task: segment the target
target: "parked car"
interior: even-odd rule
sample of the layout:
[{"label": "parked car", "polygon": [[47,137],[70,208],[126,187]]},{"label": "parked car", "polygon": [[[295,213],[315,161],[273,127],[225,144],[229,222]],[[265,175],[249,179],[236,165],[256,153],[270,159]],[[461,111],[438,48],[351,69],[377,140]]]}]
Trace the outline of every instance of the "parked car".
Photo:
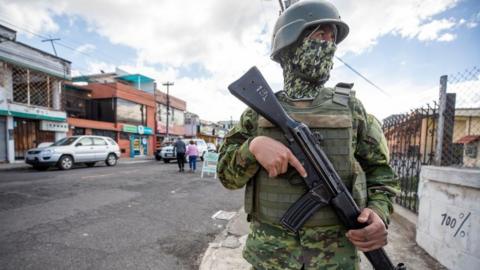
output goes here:
[{"label": "parked car", "polygon": [[215,144],[211,143],[207,143],[207,146],[208,152],[217,152],[217,148]]},{"label": "parked car", "polygon": [[[162,147],[160,153],[160,159],[161,159],[165,162],[163,163],[168,163],[172,160],[176,160],[176,152],[173,151],[173,145],[169,145],[169,146]],[[195,141],[199,152],[200,158],[203,162],[204,158],[204,154],[208,152],[208,148],[206,142],[202,139],[183,139],[184,143],[188,146],[191,140]],[[188,157],[186,157],[186,160],[188,160]]]},{"label": "parked car", "polygon": [[87,135],[85,136],[76,136],[66,137],[58,141],[47,147],[36,148],[28,150],[25,158],[25,162],[31,165],[38,170],[45,170],[52,166],[56,166],[64,171],[72,168],[75,163],[85,163],[87,166],[92,167],[99,161],[104,161],[107,166],[115,166],[120,155],[120,150],[118,144],[112,139],[108,137]]}]

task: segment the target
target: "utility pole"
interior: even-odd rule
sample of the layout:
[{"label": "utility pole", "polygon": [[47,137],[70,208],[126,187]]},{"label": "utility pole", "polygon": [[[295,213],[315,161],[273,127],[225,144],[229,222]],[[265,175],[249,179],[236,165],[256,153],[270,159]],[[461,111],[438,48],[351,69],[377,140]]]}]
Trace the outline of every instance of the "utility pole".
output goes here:
[{"label": "utility pole", "polygon": [[168,81],[162,84],[163,85],[167,87],[167,110],[166,133],[166,140],[170,139],[169,138],[169,124],[170,106],[169,90],[169,86],[173,86],[174,84],[174,82],[168,82]]},{"label": "utility pole", "polygon": [[57,41],[61,39],[59,38],[48,38],[50,39],[45,39],[41,41],[44,42],[51,42],[52,47],[56,57],[57,56],[58,56],[54,45],[54,41]]},{"label": "utility pole", "polygon": [[285,10],[282,0],[279,0],[280,9],[281,9],[280,13],[281,13]]}]

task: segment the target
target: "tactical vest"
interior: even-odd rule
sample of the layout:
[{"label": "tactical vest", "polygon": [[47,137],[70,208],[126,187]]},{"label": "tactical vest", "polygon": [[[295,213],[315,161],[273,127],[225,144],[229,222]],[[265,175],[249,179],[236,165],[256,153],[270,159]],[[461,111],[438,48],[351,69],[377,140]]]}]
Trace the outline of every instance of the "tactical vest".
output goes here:
[{"label": "tactical vest", "polygon": [[[352,120],[351,101],[352,94],[350,85],[340,84],[333,88],[323,88],[315,99],[296,101],[288,99],[283,92],[277,93],[278,100],[289,115],[296,120],[305,123],[319,140],[321,146],[343,181],[360,207],[364,207],[366,203],[366,184],[365,175],[354,157]],[[245,199],[245,210],[250,217],[259,221],[274,224],[278,224],[285,211],[306,192],[307,188],[299,174],[293,167],[290,166],[287,172],[274,178],[270,178],[267,171],[262,168],[246,186]],[[315,226],[323,226],[339,224],[340,222],[330,205],[322,208],[308,220],[304,226],[308,227]],[[259,116],[257,134],[273,138],[287,145],[286,140],[282,132],[264,118]]]}]

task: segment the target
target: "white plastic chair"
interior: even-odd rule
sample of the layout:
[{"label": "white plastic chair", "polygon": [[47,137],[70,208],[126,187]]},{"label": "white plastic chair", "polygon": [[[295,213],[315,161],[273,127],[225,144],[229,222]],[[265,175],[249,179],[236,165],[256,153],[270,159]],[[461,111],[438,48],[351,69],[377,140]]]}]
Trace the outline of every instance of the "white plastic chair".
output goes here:
[{"label": "white plastic chair", "polygon": [[208,152],[207,152],[204,157],[204,160],[201,173],[201,178],[203,178],[204,173],[213,173],[215,179],[217,178],[217,174],[216,172],[219,155],[218,153]]}]

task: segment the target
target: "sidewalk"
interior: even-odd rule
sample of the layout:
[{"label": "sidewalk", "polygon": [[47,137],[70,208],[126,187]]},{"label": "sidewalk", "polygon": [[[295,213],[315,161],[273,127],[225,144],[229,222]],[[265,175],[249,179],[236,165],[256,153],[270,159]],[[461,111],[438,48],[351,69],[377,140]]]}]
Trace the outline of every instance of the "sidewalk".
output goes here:
[{"label": "sidewalk", "polygon": [[[242,209],[230,220],[226,228],[221,234],[217,236],[214,242],[210,243],[202,259],[199,270],[249,270],[251,266],[242,258],[242,251],[249,229],[246,220],[246,216]],[[401,262],[406,265],[408,270],[421,269],[446,269],[422,249],[415,244],[415,225],[409,218],[396,213],[392,215],[392,219],[389,228],[389,243],[385,248],[387,253],[395,264]],[[361,258],[361,270],[373,269],[362,253]]]},{"label": "sidewalk", "polygon": [[[18,161],[13,162],[15,163],[0,163],[0,171],[20,170],[29,169],[33,166],[26,164],[24,161],[20,160]],[[142,163],[151,161],[155,160],[154,156],[144,156],[146,157],[125,158],[123,157],[118,160],[119,165],[120,164],[127,164]]]}]

